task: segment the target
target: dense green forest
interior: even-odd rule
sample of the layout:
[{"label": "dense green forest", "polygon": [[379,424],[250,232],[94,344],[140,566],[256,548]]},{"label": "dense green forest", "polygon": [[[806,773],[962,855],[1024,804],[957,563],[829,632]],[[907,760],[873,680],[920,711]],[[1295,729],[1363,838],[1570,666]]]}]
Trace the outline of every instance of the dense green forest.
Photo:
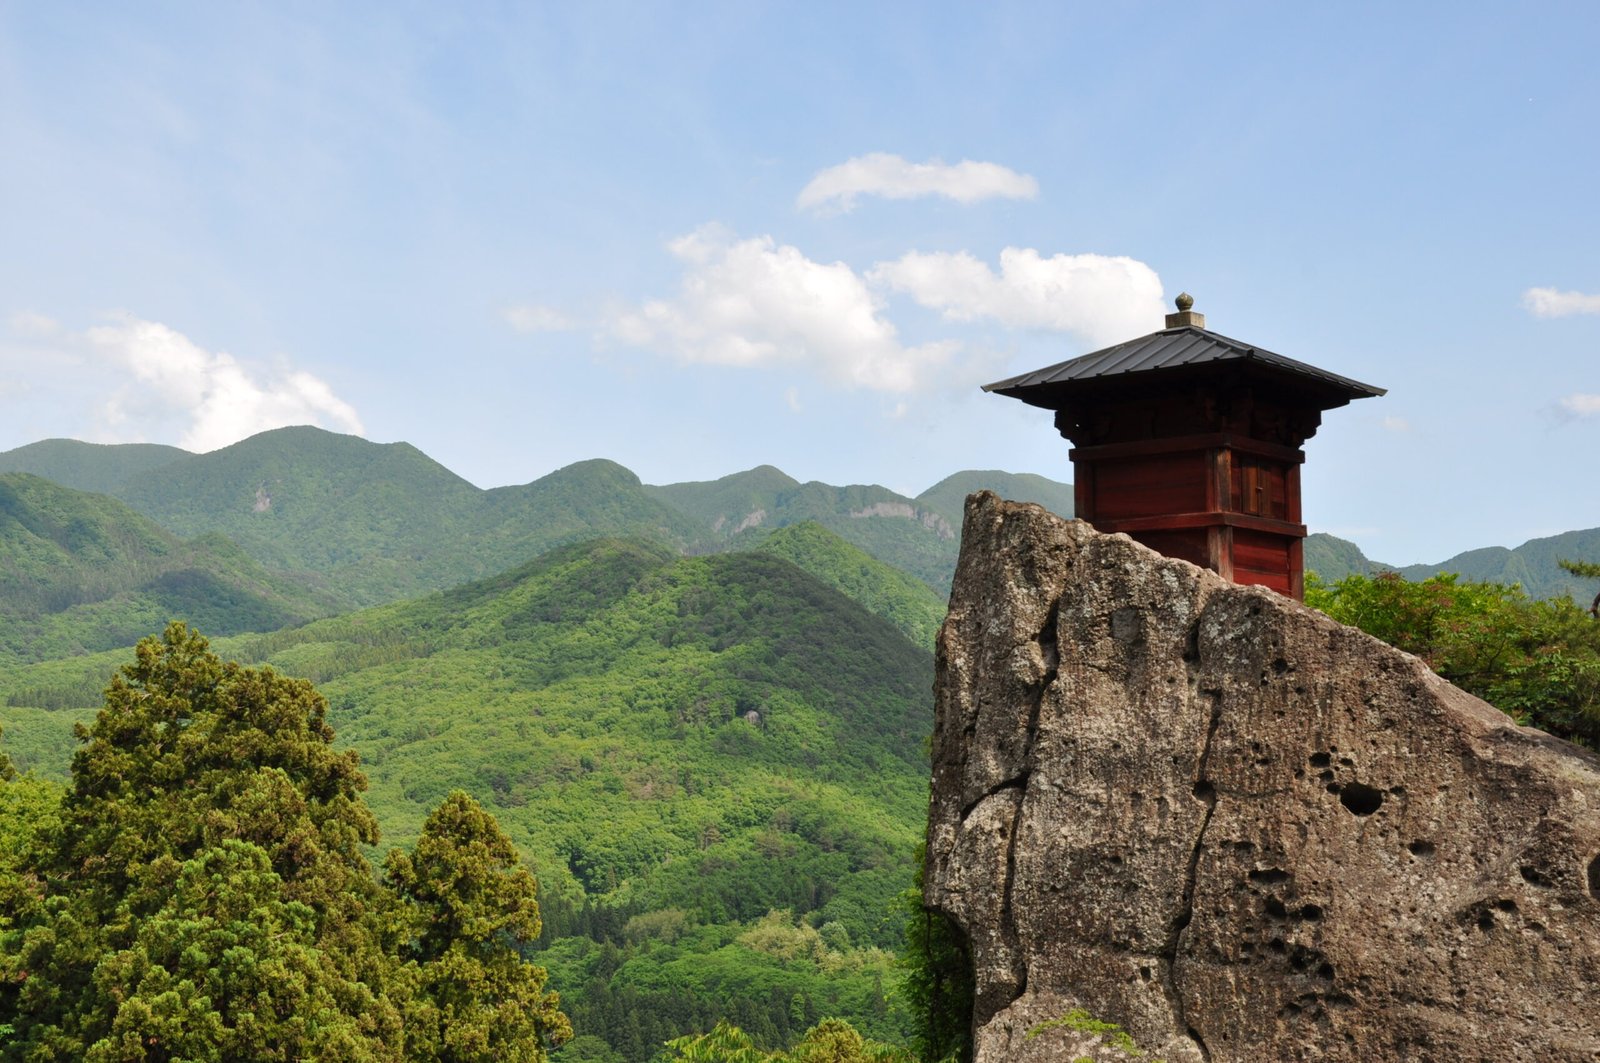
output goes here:
[{"label": "dense green forest", "polygon": [[[601,540],[561,548],[501,576],[424,598],[271,633],[218,640],[223,654],[314,679],[327,697],[340,748],[359,750],[370,785],[367,800],[387,840],[410,845],[432,809],[457,788],[480,796],[534,869],[544,888],[540,955],[580,1036],[571,1053],[630,1060],[650,1059],[664,1041],[730,1018],[771,1048],[789,1043],[823,1018],[844,1016],[870,1037],[904,1040],[906,1019],[891,1003],[902,919],[894,905],[908,884],[926,803],[925,737],[931,725],[930,656],[893,626],[781,557],[761,552],[686,558],[650,542]],[[10,689],[63,706],[17,719],[20,732],[83,717],[81,673],[49,661],[9,673]]]}]

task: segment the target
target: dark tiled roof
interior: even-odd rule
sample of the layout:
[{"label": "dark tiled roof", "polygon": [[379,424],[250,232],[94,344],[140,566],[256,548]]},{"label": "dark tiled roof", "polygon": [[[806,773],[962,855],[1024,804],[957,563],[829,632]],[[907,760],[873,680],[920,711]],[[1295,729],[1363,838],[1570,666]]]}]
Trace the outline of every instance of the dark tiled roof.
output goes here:
[{"label": "dark tiled roof", "polygon": [[1033,389],[1056,391],[1063,386],[1137,373],[1232,361],[1249,362],[1310,381],[1345,395],[1346,399],[1381,396],[1386,391],[1201,328],[1184,326],[1158,332],[982,387],[984,391],[1020,398]]}]

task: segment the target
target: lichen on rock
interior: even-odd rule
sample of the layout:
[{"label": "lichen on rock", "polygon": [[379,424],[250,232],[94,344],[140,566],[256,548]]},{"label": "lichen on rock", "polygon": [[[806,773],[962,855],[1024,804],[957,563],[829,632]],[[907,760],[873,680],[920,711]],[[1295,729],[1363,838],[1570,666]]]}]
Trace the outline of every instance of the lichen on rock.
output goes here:
[{"label": "lichen on rock", "polygon": [[1529,728],[1437,678],[1418,660],[1265,589],[1246,587],[1040,509],[981,493],[969,499],[949,615],[939,637],[926,897],[966,934],[976,970],[975,1037],[978,1060],[1074,1059],[1082,1036],[1024,1036],[1050,1014],[1077,1007],[1124,1028],[1137,1043],[1168,1062],[1250,1060],[1515,1060],[1595,1063],[1600,1045],[1600,758]]}]

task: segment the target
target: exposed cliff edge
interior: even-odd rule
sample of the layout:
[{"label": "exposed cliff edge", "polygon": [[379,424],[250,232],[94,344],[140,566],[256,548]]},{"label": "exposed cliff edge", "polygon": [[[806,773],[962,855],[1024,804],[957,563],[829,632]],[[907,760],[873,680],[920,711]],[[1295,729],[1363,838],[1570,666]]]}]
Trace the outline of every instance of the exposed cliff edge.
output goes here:
[{"label": "exposed cliff edge", "polygon": [[1414,658],[1273,593],[1243,586],[1045,511],[982,493],[969,498],[950,611],[939,640],[926,896],[967,934],[977,973],[977,1061],[1130,1058],[1054,1021],[1076,1006],[1122,1026],[1168,1063],[1297,1060],[1600,1061],[1600,759],[1529,728],[1437,678]]}]

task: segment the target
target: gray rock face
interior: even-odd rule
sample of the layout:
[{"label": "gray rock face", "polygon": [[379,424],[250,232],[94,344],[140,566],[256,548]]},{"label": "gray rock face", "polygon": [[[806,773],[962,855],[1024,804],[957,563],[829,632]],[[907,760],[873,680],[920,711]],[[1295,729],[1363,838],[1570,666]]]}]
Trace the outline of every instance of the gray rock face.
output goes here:
[{"label": "gray rock face", "polygon": [[1231,585],[1213,574],[1047,512],[982,493],[970,498],[949,615],[939,639],[926,897],[967,934],[978,978],[974,1021],[979,1062],[1131,1058],[1064,1019],[1076,1008],[1124,1027],[1152,1056],[1178,1061],[1600,1061],[1600,759],[1511,720],[1435,676],[1416,659],[1266,590]]}]

